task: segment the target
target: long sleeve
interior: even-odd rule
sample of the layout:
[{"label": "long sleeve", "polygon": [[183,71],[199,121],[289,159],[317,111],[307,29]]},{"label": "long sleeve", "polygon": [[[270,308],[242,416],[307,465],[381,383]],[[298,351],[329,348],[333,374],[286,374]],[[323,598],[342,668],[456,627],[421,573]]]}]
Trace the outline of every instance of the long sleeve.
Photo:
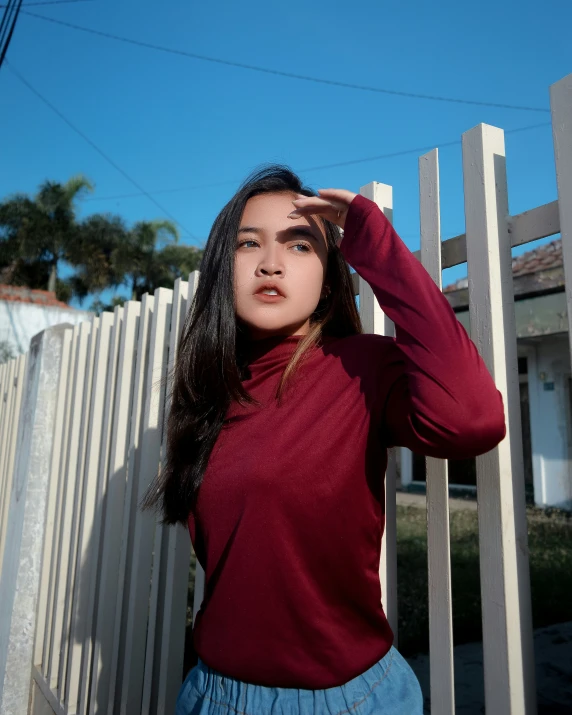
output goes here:
[{"label": "long sleeve", "polygon": [[443,458],[466,458],[485,453],[495,447],[506,435],[503,399],[477,350],[446,299],[427,272],[405,245],[377,205],[358,194],[350,204],[340,249],[346,260],[371,287],[382,309],[396,325],[396,337],[384,341],[384,357],[380,366],[381,418],[380,433],[387,446],[404,446],[424,455]]}]

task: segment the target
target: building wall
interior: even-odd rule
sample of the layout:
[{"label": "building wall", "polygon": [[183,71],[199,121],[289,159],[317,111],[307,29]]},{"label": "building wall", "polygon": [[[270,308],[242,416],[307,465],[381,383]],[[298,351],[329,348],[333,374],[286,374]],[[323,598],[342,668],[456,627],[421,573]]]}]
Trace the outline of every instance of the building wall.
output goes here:
[{"label": "building wall", "polygon": [[567,334],[546,337],[534,345],[527,346],[530,410],[530,419],[535,503],[540,506],[551,506],[572,510],[572,413],[570,387],[571,374],[570,357]]},{"label": "building wall", "polygon": [[17,301],[0,301],[0,342],[5,341],[11,346],[15,355],[27,352],[33,336],[46,328],[62,323],[76,324],[85,320],[89,320],[93,314],[88,311],[69,309]]}]

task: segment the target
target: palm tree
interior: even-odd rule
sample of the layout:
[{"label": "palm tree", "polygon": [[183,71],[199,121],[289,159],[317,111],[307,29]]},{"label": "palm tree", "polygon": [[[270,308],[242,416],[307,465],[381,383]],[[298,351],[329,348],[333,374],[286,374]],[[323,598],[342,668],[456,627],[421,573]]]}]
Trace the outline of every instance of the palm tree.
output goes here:
[{"label": "palm tree", "polygon": [[[110,256],[115,276],[123,276],[123,283],[128,287],[132,300],[140,300],[144,293],[152,293],[159,287],[173,288],[175,280],[180,277],[186,279],[191,272],[199,267],[203,251],[191,246],[179,244],[179,233],[175,224],[169,220],[138,221],[128,233],[123,242]],[[111,310],[125,301],[116,295],[108,306],[97,299],[90,308],[98,313],[102,310]]]},{"label": "palm tree", "polygon": [[[78,221],[76,214],[76,202],[94,190],[92,182],[80,173],[62,184],[50,180],[43,182],[34,198],[24,194],[15,194],[0,203],[0,278],[2,282],[26,285],[55,292],[60,300],[69,300],[72,294],[82,298],[89,292],[107,285],[117,285],[121,282],[110,267],[110,256],[126,235],[127,231],[121,219],[108,215],[94,215],[83,221]],[[78,275],[71,280],[61,281],[57,276],[62,260],[80,268]]]},{"label": "palm tree", "polygon": [[122,250],[118,251],[116,259],[118,272],[123,273],[133,300],[139,300],[144,293],[152,293],[158,287],[172,287],[176,278],[183,276],[196,268],[200,260],[200,252],[196,247],[179,245],[179,233],[175,224],[169,220],[138,221],[131,230]]}]

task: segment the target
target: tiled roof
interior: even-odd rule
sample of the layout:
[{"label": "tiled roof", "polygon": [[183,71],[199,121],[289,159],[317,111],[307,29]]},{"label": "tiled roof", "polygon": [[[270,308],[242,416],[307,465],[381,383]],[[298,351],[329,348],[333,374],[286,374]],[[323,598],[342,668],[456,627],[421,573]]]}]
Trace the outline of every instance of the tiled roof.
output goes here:
[{"label": "tiled roof", "polygon": [[[535,249],[513,258],[512,263],[513,276],[514,278],[560,267],[563,265],[562,248],[561,239],[557,239]],[[469,280],[465,277],[460,279],[455,283],[449,285],[444,288],[443,292],[451,292],[467,288]]]},{"label": "tiled roof", "polygon": [[23,286],[17,286],[4,284],[0,284],[0,301],[18,302],[35,304],[47,307],[56,307],[71,310],[75,309],[64,302],[57,300],[54,292],[33,289]]}]

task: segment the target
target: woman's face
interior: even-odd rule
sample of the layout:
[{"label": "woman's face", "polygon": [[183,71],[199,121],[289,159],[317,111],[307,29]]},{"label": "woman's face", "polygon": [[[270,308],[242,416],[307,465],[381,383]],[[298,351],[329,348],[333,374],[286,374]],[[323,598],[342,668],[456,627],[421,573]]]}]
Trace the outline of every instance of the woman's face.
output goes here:
[{"label": "woman's face", "polygon": [[[287,216],[295,208],[291,201],[296,198],[296,193],[258,194],[247,201],[242,217],[236,242],[234,282],[236,316],[247,326],[251,339],[256,340],[277,334],[292,335],[303,335],[309,331],[309,318],[320,300],[327,264],[327,242],[322,222],[311,216],[292,219]],[[256,293],[265,282],[273,282],[284,297],[266,301]]]}]

